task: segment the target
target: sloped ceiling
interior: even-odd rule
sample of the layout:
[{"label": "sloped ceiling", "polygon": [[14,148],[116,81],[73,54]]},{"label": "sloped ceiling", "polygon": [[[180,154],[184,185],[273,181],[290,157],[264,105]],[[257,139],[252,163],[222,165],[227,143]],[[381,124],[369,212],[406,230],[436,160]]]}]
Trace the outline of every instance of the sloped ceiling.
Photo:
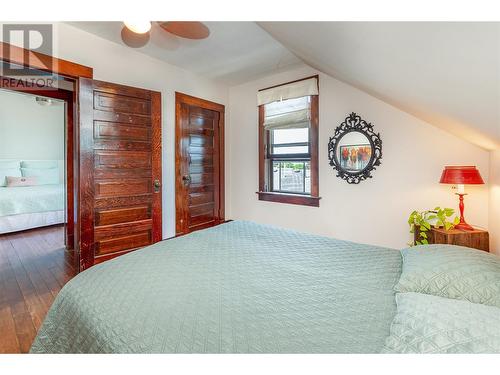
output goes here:
[{"label": "sloped ceiling", "polygon": [[500,23],[474,23],[422,22],[418,23],[388,22],[261,22],[260,26],[306,63],[319,70],[356,87],[428,122],[451,132],[486,149],[500,149]]},{"label": "sloped ceiling", "polygon": [[[162,30],[155,22],[151,31],[151,38],[145,46],[136,49],[137,51],[229,85],[235,85],[256,79],[292,66],[304,64],[303,62],[253,22],[205,22],[211,32],[207,39],[199,40],[190,40],[177,37]],[[122,22],[68,22],[73,26],[100,37],[125,46],[121,38]]]}]

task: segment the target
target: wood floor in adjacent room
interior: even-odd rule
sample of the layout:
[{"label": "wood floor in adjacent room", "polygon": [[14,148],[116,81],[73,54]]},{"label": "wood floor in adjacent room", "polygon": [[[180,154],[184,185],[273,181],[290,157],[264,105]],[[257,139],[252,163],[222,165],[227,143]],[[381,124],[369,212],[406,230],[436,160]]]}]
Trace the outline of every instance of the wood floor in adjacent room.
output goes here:
[{"label": "wood floor in adjacent room", "polygon": [[54,299],[64,284],[72,278],[75,274],[72,255],[64,249],[64,231],[62,226],[55,226],[20,232],[12,234],[0,235],[0,353],[24,353],[28,352],[32,342],[46,314]]}]

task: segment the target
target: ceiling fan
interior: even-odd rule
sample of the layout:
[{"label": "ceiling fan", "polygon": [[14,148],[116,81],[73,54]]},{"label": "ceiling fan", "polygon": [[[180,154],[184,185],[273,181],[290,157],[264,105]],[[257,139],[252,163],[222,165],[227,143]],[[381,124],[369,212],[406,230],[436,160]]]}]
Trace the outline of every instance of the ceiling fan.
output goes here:
[{"label": "ceiling fan", "polygon": [[[201,22],[191,21],[156,21],[155,23],[164,31],[182,38],[196,40],[208,38],[210,32],[209,28]],[[151,21],[125,21],[124,26],[121,32],[121,36],[124,43],[130,47],[137,48],[141,47],[147,44],[150,38],[152,23]]]}]

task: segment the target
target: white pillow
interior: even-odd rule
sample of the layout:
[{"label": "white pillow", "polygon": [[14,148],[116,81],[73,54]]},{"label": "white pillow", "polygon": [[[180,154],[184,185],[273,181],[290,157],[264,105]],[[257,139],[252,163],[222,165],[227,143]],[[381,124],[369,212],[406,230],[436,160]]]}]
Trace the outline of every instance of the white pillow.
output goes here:
[{"label": "white pillow", "polygon": [[49,169],[58,168],[58,161],[56,160],[25,160],[21,162],[21,168],[44,169]]},{"label": "white pillow", "polygon": [[36,168],[21,168],[21,172],[23,177],[37,177],[38,185],[43,185],[58,184],[60,183],[59,168],[44,169]]},{"label": "white pillow", "polygon": [[20,161],[18,160],[10,160],[2,159],[4,160],[0,160],[0,169],[19,169],[20,167]]},{"label": "white pillow", "polygon": [[0,186],[6,187],[6,177],[8,176],[17,177],[21,177],[21,170],[18,168],[8,168],[2,169],[0,166]]}]

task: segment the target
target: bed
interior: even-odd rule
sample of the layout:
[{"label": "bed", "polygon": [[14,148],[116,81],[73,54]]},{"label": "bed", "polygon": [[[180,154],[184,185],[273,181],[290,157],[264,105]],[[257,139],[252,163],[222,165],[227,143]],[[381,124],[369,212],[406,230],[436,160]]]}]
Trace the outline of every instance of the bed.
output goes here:
[{"label": "bed", "polygon": [[[0,234],[64,223],[65,219],[65,193],[63,181],[63,161],[55,160],[18,160],[0,159]],[[6,182],[7,176],[20,177],[36,177],[37,184],[30,186],[7,186]]]},{"label": "bed", "polygon": [[50,310],[31,348],[31,353],[377,353],[381,351],[396,312],[394,287],[401,274],[402,260],[399,250],[347,242],[243,221],[235,221],[212,228],[162,242],[95,266],[76,276],[60,292]]},{"label": "bed", "polygon": [[45,185],[21,187],[0,187],[0,234],[50,225],[64,223],[64,184],[57,184],[55,185]]}]

